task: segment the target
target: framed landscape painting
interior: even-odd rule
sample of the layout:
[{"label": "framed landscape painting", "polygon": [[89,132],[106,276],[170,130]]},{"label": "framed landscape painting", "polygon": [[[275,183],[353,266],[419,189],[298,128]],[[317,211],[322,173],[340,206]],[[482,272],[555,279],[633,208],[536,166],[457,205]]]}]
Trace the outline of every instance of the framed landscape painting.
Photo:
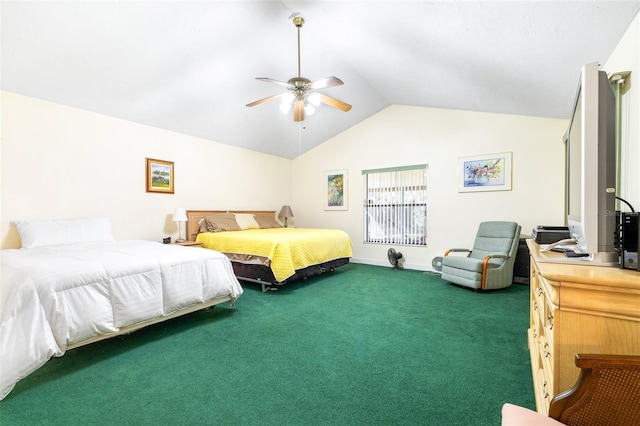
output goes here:
[{"label": "framed landscape painting", "polygon": [[146,192],[163,193],[174,194],[174,163],[172,162],[148,158],[146,158]]},{"label": "framed landscape painting", "polygon": [[325,210],[347,210],[347,170],[337,170],[333,171],[325,172]]},{"label": "framed landscape painting", "polygon": [[476,156],[462,157],[459,160],[459,177],[458,188],[460,192],[499,191],[511,190],[512,180],[512,152],[500,153]]}]

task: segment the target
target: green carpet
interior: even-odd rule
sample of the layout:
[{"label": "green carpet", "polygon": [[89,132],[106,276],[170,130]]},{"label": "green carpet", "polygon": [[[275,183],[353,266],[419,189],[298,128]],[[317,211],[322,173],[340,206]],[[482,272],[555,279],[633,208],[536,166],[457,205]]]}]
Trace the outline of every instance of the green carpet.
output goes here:
[{"label": "green carpet", "polygon": [[22,381],[0,404],[1,425],[73,424],[296,425],[499,425],[501,405],[507,401],[534,409],[530,364],[526,339],[528,323],[528,287],[516,284],[506,289],[481,294],[446,283],[435,274],[350,263],[331,273],[287,285],[274,292],[262,293],[257,285],[244,283],[245,292],[232,309],[225,305],[143,329],[132,334],[69,351],[64,357],[54,359]]}]

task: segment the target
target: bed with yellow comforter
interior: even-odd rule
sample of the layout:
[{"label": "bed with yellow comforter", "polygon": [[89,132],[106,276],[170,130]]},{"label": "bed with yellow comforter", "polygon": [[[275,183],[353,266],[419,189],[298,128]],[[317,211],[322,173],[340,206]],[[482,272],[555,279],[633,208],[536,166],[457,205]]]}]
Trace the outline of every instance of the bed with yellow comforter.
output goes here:
[{"label": "bed with yellow comforter", "polygon": [[[202,243],[203,247],[224,253],[231,261],[236,275],[238,279],[260,283],[264,291],[273,286],[333,270],[337,267],[348,263],[352,254],[351,239],[346,232],[335,229],[298,228],[281,227],[235,230],[216,230],[216,232],[203,232],[200,226],[196,233],[187,235],[195,237],[195,241]],[[264,212],[273,215],[275,212]]]}]

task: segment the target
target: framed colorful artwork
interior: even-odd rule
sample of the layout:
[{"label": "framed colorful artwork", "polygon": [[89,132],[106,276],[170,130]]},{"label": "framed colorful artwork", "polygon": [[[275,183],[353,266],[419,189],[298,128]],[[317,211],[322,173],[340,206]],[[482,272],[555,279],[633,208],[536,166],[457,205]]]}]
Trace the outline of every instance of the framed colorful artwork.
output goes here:
[{"label": "framed colorful artwork", "polygon": [[148,158],[146,158],[146,192],[174,194],[174,163],[172,162]]},{"label": "framed colorful artwork", "polygon": [[458,176],[459,174],[458,189],[459,192],[501,191],[512,190],[512,153],[510,152],[492,154],[463,157],[459,158],[459,165]]},{"label": "framed colorful artwork", "polygon": [[325,210],[348,210],[347,201],[347,194],[348,182],[347,169],[343,170],[340,170],[325,172]]}]

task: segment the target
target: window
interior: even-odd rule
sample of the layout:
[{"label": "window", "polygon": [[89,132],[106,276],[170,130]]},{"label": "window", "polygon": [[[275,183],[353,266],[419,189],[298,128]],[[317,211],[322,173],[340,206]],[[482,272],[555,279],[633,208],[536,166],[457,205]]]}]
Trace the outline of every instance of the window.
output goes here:
[{"label": "window", "polygon": [[423,246],[427,246],[426,233],[427,205],[426,200],[426,178],[427,164],[383,169],[363,170],[364,192],[364,243],[378,243]]}]

